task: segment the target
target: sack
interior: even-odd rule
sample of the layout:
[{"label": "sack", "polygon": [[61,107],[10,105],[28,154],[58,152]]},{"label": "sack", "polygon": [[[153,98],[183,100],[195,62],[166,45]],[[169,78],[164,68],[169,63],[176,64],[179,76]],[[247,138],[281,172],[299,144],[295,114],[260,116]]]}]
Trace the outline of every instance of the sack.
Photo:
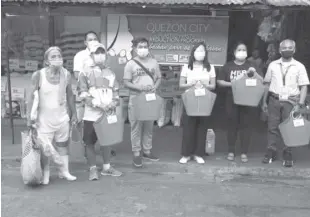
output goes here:
[{"label": "sack", "polygon": [[212,112],[213,108],[216,98],[216,94],[206,89],[202,88],[203,89],[190,88],[189,90],[185,91],[182,95],[182,97],[185,109],[188,116],[210,116]]},{"label": "sack", "polygon": [[142,93],[132,99],[132,107],[134,115],[136,120],[141,121],[154,121],[159,119],[160,117],[160,112],[163,105],[164,100],[161,97],[154,93],[148,93],[150,94],[144,93]]},{"label": "sack", "polygon": [[175,98],[174,97],[173,102],[172,116],[171,120],[174,125],[174,126],[179,127],[181,124],[181,120],[183,112],[183,103],[181,99],[179,98]]},{"label": "sack", "polygon": [[308,145],[310,141],[310,122],[301,115],[297,117],[295,117],[295,113],[296,112],[292,111],[289,117],[283,122],[279,125],[279,129],[283,139],[284,143],[287,147],[296,147],[301,146]]},{"label": "sack", "polygon": [[160,128],[166,125],[170,122],[171,118],[172,108],[172,104],[171,100],[168,99],[164,99],[162,107],[160,113],[160,117],[157,121],[158,127],[160,127]]},{"label": "sack", "polygon": [[21,174],[23,181],[25,185],[37,185],[41,184],[42,178],[43,177],[41,165],[41,151],[39,147],[35,147],[35,143],[32,136],[32,131],[26,131],[22,132],[22,149],[21,170]]},{"label": "sack", "polygon": [[255,75],[251,78],[246,75],[240,79],[232,82],[232,90],[234,102],[237,105],[247,106],[256,107],[258,106],[263,96],[265,91],[265,87],[262,81],[255,76]]},{"label": "sack", "polygon": [[100,118],[93,124],[98,140],[101,146],[109,146],[117,144],[122,142],[123,140],[124,128],[124,122],[123,118],[121,114],[121,108],[118,107],[114,113],[110,114],[105,114]]}]

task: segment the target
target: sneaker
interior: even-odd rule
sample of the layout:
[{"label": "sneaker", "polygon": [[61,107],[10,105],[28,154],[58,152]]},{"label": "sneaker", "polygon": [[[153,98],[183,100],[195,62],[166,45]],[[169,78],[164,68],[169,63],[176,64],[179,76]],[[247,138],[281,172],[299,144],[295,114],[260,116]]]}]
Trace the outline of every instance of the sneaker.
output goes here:
[{"label": "sneaker", "polygon": [[248,158],[246,154],[241,154],[241,162],[245,163],[248,162]]},{"label": "sneaker", "polygon": [[190,159],[190,157],[183,156],[179,161],[179,163],[184,164],[188,163],[188,162]]},{"label": "sneaker", "polygon": [[284,151],[283,154],[283,166],[286,167],[292,167],[293,165],[292,153]]},{"label": "sneaker", "polygon": [[262,163],[267,164],[269,164],[276,160],[276,151],[272,150],[273,149],[268,149],[266,154],[265,155],[263,160]]},{"label": "sneaker", "polygon": [[122,175],[122,172],[118,171],[111,166],[110,167],[108,170],[103,170],[105,169],[102,170],[101,175],[105,176],[109,176],[118,177]]},{"label": "sneaker", "polygon": [[142,160],[141,156],[134,156],[133,159],[133,165],[136,167],[142,167]]},{"label": "sneaker", "polygon": [[235,157],[234,153],[229,153],[227,157],[227,160],[232,161],[234,161]]},{"label": "sneaker", "polygon": [[150,160],[151,161],[159,161],[159,158],[155,157],[152,153],[148,154],[143,153],[143,158],[146,159]]},{"label": "sneaker", "polygon": [[194,160],[199,164],[204,164],[205,162],[203,158],[198,156],[194,156]]},{"label": "sneaker", "polygon": [[91,169],[90,167],[89,176],[89,180],[92,181],[99,180],[97,168],[96,167],[92,167]]}]

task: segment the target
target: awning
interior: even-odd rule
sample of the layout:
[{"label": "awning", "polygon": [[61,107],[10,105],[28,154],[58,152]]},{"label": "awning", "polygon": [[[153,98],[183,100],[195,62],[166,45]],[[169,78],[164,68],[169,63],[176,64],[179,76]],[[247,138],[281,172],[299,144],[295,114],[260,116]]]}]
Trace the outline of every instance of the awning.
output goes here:
[{"label": "awning", "polygon": [[273,6],[280,6],[278,7],[284,6],[282,7],[287,6],[310,6],[310,0],[266,0],[267,4]]},{"label": "awning", "polygon": [[[195,5],[193,4],[202,5],[240,5],[255,4],[262,3],[262,0],[40,0],[41,2],[48,3],[94,3],[101,4],[99,3],[110,4],[160,4],[173,5],[177,4],[188,5]],[[24,0],[0,0],[3,2],[23,2]],[[26,0],[28,2],[40,2],[37,0]]]}]

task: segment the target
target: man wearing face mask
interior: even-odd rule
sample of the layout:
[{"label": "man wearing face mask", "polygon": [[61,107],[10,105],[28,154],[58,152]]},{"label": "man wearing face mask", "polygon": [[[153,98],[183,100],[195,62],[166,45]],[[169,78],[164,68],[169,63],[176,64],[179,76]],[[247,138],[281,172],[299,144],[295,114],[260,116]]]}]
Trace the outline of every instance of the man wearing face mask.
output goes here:
[{"label": "man wearing face mask", "polygon": [[[84,123],[83,132],[83,140],[86,146],[86,156],[88,164],[90,168],[89,179],[91,181],[99,179],[96,164],[96,158],[95,145],[97,141],[97,136],[93,124],[105,114],[103,113],[116,108],[119,103],[119,97],[118,92],[119,86],[114,73],[105,65],[106,61],[106,50],[104,46],[98,42],[91,44],[90,49],[91,59],[85,62],[85,65],[82,73],[80,73],[79,80],[79,92],[81,99],[85,101],[85,110],[83,118]],[[105,176],[121,176],[122,173],[114,169],[110,164],[110,160],[111,150],[110,146],[101,146],[100,149],[104,164],[101,174]]]},{"label": "man wearing face mask", "polygon": [[[76,180],[76,177],[70,174],[68,166],[69,156],[68,157],[69,152],[68,148],[69,142],[70,120],[71,120],[71,124],[75,125],[77,121],[77,118],[73,94],[71,86],[71,75],[63,66],[63,61],[60,48],[56,47],[51,47],[44,53],[45,68],[35,72],[32,77],[32,89],[31,93],[38,91],[39,106],[38,107],[38,114],[35,121],[31,116],[31,112],[34,98],[34,94],[31,94],[31,98],[29,100],[27,105],[28,115],[28,122],[27,124],[29,128],[36,126],[39,140],[45,143],[55,144],[55,148],[62,157],[64,163],[63,167],[59,169],[59,177],[72,181]],[[50,173],[49,166],[49,159],[42,155],[43,171],[43,184],[48,185]]]},{"label": "man wearing face mask", "polygon": [[[286,39],[288,40],[281,41],[279,51],[282,57],[281,58],[270,63],[264,81],[267,86],[263,102],[263,110],[268,113],[268,145],[267,152],[263,160],[263,163],[270,163],[277,158],[276,147],[277,143],[282,140],[278,127],[280,123],[287,119],[293,109],[298,112],[303,105],[304,105],[307,94],[307,87],[309,84],[309,79],[304,65],[293,58],[296,46],[295,41]],[[283,165],[286,167],[293,167],[293,162],[291,148],[285,147],[283,151]],[[267,98],[269,98],[268,105],[267,104]]]},{"label": "man wearing face mask", "polygon": [[[148,69],[154,79],[153,80],[149,74],[134,61],[132,60],[127,63],[124,70],[124,83],[126,87],[130,90],[129,107],[129,118],[131,126],[131,139],[133,155],[133,163],[135,167],[142,167],[142,157],[149,160],[154,161],[160,160],[151,153],[152,145],[152,141],[154,121],[141,121],[135,120],[132,107],[132,99],[137,95],[142,92],[155,92],[159,86],[161,81],[161,74],[158,62],[154,59],[149,56],[149,43],[147,39],[143,38],[137,38],[133,40],[133,48],[137,55],[134,59],[138,61]],[[141,157],[141,145],[143,148],[143,153]]]}]

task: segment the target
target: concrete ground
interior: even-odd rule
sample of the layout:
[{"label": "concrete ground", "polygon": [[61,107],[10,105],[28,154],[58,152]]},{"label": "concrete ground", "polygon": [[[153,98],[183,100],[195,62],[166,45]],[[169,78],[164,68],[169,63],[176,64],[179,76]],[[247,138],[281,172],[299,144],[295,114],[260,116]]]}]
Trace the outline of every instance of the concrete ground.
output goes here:
[{"label": "concrete ground", "polygon": [[[33,188],[24,186],[21,180],[19,169],[20,164],[19,159],[21,150],[20,141],[20,131],[26,128],[21,124],[16,127],[17,144],[13,145],[10,142],[10,132],[7,126],[2,125],[2,165],[1,169],[2,205],[2,217],[9,217],[60,217],[64,216],[69,217],[96,217],[100,216],[109,217],[131,217],[135,216],[150,217],[176,216],[191,217],[291,217],[310,217],[310,148],[304,147],[294,150],[294,154],[296,161],[294,168],[286,169],[281,166],[281,161],[270,165],[264,165],[260,163],[265,144],[251,147],[250,162],[246,164],[241,164],[239,159],[232,163],[225,160],[225,137],[222,131],[217,131],[217,154],[206,158],[206,165],[198,165],[192,162],[187,165],[178,165],[182,129],[169,127],[161,129],[156,128],[154,138],[154,151],[161,159],[158,163],[145,162],[143,169],[134,169],[131,165],[131,159],[129,133],[129,129],[126,125],[124,141],[121,145],[114,146],[117,154],[112,160],[114,167],[125,173],[120,178],[102,177],[99,181],[93,182],[88,181],[88,174],[83,155],[83,148],[78,144],[71,144],[71,172],[78,177],[78,181],[71,183],[58,179],[56,175],[56,167],[52,168],[51,182],[49,186]],[[261,133],[253,137],[254,142],[260,139]],[[98,155],[98,166],[102,163]]]}]

